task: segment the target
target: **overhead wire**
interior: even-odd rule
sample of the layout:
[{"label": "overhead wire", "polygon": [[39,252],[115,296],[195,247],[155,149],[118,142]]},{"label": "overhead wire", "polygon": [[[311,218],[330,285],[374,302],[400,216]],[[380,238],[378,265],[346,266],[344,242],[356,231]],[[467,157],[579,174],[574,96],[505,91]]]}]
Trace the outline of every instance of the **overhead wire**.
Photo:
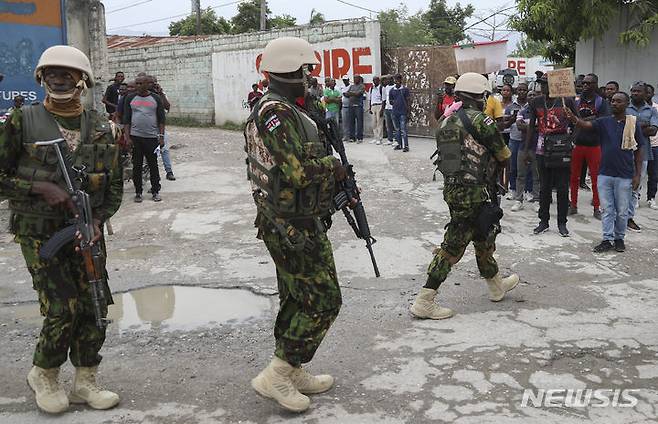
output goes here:
[{"label": "overhead wire", "polygon": [[[185,16],[189,16],[191,14],[188,12],[180,14],[166,17],[149,21],[142,22],[111,28],[107,30],[109,31],[131,27],[135,26],[144,25],[153,23],[160,22],[171,19],[178,18]],[[209,7],[210,9],[214,10],[219,8],[241,3],[248,0],[236,0],[233,1]]]},{"label": "overhead wire", "polygon": [[106,15],[109,14],[135,7],[139,5],[151,2],[152,0],[142,0],[119,8],[108,11],[105,12]]}]

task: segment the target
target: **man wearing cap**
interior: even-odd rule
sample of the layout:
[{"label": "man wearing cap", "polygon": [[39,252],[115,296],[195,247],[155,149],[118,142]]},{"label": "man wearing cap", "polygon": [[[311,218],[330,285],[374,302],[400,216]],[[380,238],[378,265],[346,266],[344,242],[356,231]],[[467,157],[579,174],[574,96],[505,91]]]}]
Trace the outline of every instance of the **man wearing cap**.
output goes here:
[{"label": "man wearing cap", "polygon": [[[112,303],[105,267],[105,244],[103,238],[103,225],[119,208],[124,190],[117,146],[108,120],[92,110],[85,110],[81,102],[81,93],[94,84],[90,62],[83,52],[69,46],[53,46],[42,54],[35,72],[37,82],[44,87],[46,94],[44,102],[22,107],[14,112],[0,133],[0,195],[8,198],[11,212],[10,229],[20,246],[37,293],[44,321],[33,357],[33,367],[26,378],[35,395],[38,408],[49,413],[61,413],[68,409],[70,403],[86,403],[94,409],[107,409],[119,404],[119,395],[101,389],[96,382],[97,368],[102,358],[99,352],[105,340],[105,330],[96,326],[89,283],[86,278],[82,256],[76,253],[73,241],[66,245],[50,260],[40,259],[39,250],[53,234],[66,227],[77,212],[65,185],[53,147],[37,147],[34,142],[64,138],[60,146],[76,167],[84,167],[86,175],[80,187],[90,195],[95,234],[93,241],[101,246],[101,265],[106,299]],[[57,381],[60,368],[68,356],[75,368],[73,387],[68,397]]]},{"label": "man wearing cap", "polygon": [[447,108],[455,102],[454,90],[455,84],[457,80],[454,76],[448,76],[444,81],[443,93],[439,95],[438,100],[437,107],[435,111],[435,117],[438,121],[442,117],[445,112]]},{"label": "man wearing cap", "polygon": [[343,75],[341,78],[343,85],[340,89],[341,95],[341,123],[342,135],[343,141],[348,141],[350,133],[350,125],[349,121],[350,115],[350,102],[349,97],[344,95],[351,88],[350,79],[348,75]]},{"label": "man wearing cap", "polygon": [[410,310],[416,318],[440,320],[453,316],[453,310],[438,305],[435,300],[439,286],[445,281],[453,265],[459,262],[469,244],[473,242],[480,275],[485,278],[489,289],[489,300],[496,302],[501,301],[507,292],[515,288],[520,279],[515,274],[505,278],[500,275],[497,263],[493,256],[496,236],[500,231],[500,219],[502,212],[496,203],[494,187],[497,181],[498,168],[505,166],[511,155],[501,136],[493,119],[483,113],[487,79],[478,73],[465,73],[456,81],[455,92],[462,102],[461,108],[442,121],[436,133],[437,151],[437,168],[444,176],[444,198],[450,209],[450,221],[447,225],[443,240],[428,268],[426,284],[421,289]]},{"label": "man wearing cap", "polygon": [[328,155],[325,141],[314,122],[305,111],[295,105],[295,99],[306,96],[306,79],[318,62],[313,49],[307,41],[293,37],[282,37],[269,42],[262,55],[261,70],[269,73],[270,89],[252,111],[245,128],[248,175],[257,209],[255,224],[258,229],[257,237],[263,240],[276,266],[280,305],[274,331],[276,345],[272,361],[251,383],[253,388],[264,397],[273,399],[289,411],[300,412],[308,409],[311,400],[305,395],[325,392],[333,386],[334,378],[328,375],[312,376],[301,365],[310,362],[338,313],[342,302],[331,245],[326,233],[329,225],[336,182],[346,178],[346,170],[335,157]]}]

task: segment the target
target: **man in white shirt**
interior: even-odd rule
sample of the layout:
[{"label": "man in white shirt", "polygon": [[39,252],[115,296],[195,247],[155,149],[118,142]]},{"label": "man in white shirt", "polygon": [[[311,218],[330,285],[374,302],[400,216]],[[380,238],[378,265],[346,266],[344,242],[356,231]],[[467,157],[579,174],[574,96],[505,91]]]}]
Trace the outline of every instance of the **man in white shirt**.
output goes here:
[{"label": "man in white shirt", "polygon": [[372,116],[374,139],[370,142],[373,144],[382,145],[383,123],[383,111],[382,107],[383,99],[383,87],[380,83],[380,78],[377,76],[373,76],[373,84],[369,91],[369,107],[368,111]]},{"label": "man in white shirt", "polygon": [[386,124],[387,134],[387,140],[382,144],[387,145],[393,145],[394,129],[392,118],[392,111],[393,107],[391,103],[388,101],[391,88],[393,88],[393,78],[389,75],[385,75],[387,76],[382,77],[382,98],[383,102],[382,103],[384,111],[384,119]]},{"label": "man in white shirt", "polygon": [[342,101],[341,116],[342,119],[341,124],[343,139],[343,141],[347,141],[349,138],[349,112],[350,108],[349,97],[344,96],[343,94],[348,91],[351,86],[349,76],[345,75],[341,77],[343,85],[340,89]]}]

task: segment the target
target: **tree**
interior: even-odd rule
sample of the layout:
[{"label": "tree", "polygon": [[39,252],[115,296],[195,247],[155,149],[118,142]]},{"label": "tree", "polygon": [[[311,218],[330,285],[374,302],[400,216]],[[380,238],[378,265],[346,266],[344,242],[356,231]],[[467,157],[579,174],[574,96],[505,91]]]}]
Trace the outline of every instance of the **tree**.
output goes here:
[{"label": "tree", "polygon": [[[260,29],[260,0],[252,0],[250,1],[246,1],[238,4],[238,12],[231,20],[233,28],[232,32],[236,34],[261,30]],[[268,7],[266,11],[267,16],[272,12]]]},{"label": "tree", "polygon": [[325,16],[321,13],[314,10],[316,9],[312,9],[311,13],[311,17],[309,23],[311,25],[318,25],[322,24],[326,22]]},{"label": "tree", "polygon": [[[231,25],[224,17],[218,17],[213,9],[209,8],[203,10],[201,16],[201,34],[225,34],[231,32]],[[170,35],[174,36],[179,35],[183,36],[196,35],[196,16],[192,14],[178,21],[170,23],[169,28]]]},{"label": "tree", "polygon": [[517,43],[516,48],[517,49],[512,52],[511,56],[518,57],[523,57],[544,56],[546,52],[545,51],[545,44],[542,42],[533,40],[527,37],[524,37]]},{"label": "tree", "polygon": [[452,9],[447,6],[446,0],[431,0],[428,10],[423,15],[423,19],[427,21],[428,26],[436,43],[446,45],[451,45],[463,40],[466,36],[464,29],[466,25],[466,19],[470,18],[475,10],[473,6],[469,4],[463,8],[458,2]]},{"label": "tree", "polygon": [[519,14],[510,21],[514,28],[527,34],[531,39],[536,40],[545,44],[545,56],[553,61],[566,65],[573,65],[575,61],[575,46],[578,41],[593,38],[598,38],[609,29],[611,18],[618,15],[622,7],[627,8],[631,18],[632,26],[619,34],[619,40],[624,44],[634,43],[639,46],[648,46],[651,32],[658,24],[658,0],[594,0],[585,2],[570,0],[517,0]]},{"label": "tree", "polygon": [[277,15],[272,18],[267,20],[267,27],[270,28],[277,29],[289,27],[296,25],[296,18],[291,16],[287,14]]},{"label": "tree", "polygon": [[378,14],[378,18],[384,38],[384,47],[398,47],[420,45],[445,44],[450,45],[467,38],[464,31],[466,19],[471,16],[474,10],[471,4],[463,8],[459,3],[453,8],[448,8],[444,0],[431,0],[430,7],[427,11],[421,10],[411,16],[406,6],[401,3],[399,7],[383,11]]}]

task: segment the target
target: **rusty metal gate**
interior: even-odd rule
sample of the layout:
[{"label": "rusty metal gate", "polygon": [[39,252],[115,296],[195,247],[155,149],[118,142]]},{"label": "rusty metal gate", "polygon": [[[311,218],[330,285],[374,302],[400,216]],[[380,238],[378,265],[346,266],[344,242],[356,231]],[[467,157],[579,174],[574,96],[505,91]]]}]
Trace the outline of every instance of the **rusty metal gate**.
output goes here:
[{"label": "rusty metal gate", "polygon": [[457,74],[457,65],[453,48],[441,46],[418,46],[414,47],[407,47],[383,49],[382,69],[384,74],[402,74],[404,83],[409,88],[411,95],[411,110],[408,129],[410,135],[423,136],[432,136],[436,127],[436,121],[434,117],[434,111],[437,105],[437,89],[443,86],[443,82],[447,76]]}]

